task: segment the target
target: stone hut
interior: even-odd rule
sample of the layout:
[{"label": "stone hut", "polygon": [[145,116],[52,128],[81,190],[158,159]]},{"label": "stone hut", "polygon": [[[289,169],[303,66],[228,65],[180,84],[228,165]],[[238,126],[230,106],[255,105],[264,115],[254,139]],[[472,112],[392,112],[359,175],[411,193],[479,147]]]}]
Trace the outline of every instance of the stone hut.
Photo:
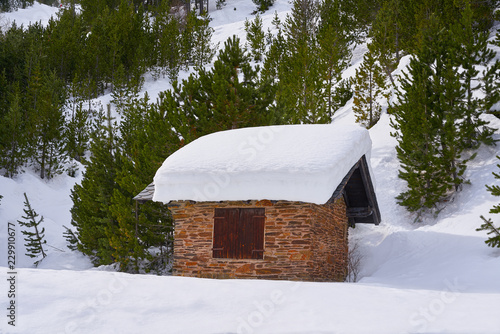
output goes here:
[{"label": "stone hut", "polygon": [[343,281],[347,273],[348,227],[360,223],[379,224],[381,218],[373,186],[368,160],[371,147],[368,131],[356,126],[314,125],[288,125],[239,129],[220,132],[199,138],[171,155],[157,172],[153,183],[135,198],[140,201],[150,199],[165,203],[171,211],[175,221],[173,275],[214,278],[255,278],[312,281]]}]

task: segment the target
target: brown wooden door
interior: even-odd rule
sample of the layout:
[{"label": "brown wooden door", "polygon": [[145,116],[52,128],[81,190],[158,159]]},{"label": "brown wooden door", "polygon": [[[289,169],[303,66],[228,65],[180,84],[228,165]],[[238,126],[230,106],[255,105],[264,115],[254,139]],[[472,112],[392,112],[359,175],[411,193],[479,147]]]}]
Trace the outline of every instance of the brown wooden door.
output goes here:
[{"label": "brown wooden door", "polygon": [[213,251],[213,258],[220,258],[251,259],[263,259],[264,243],[265,208],[232,208],[228,209],[216,208],[214,214],[214,228]]}]

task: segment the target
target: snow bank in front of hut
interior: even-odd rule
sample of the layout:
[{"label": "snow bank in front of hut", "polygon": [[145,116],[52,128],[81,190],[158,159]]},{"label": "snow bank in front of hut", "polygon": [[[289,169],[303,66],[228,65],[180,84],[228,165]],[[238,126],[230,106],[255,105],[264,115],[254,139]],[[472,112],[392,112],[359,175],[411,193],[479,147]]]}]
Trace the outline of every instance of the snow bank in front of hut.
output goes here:
[{"label": "snow bank in front of hut", "polygon": [[323,204],[331,197],[334,191],[351,168],[363,155],[369,156],[371,141],[367,130],[356,125],[291,125],[245,128],[218,132],[199,138],[171,155],[157,172],[154,179],[155,189],[153,200],[167,203],[173,200],[215,201],[234,200],[280,200],[299,201]]}]

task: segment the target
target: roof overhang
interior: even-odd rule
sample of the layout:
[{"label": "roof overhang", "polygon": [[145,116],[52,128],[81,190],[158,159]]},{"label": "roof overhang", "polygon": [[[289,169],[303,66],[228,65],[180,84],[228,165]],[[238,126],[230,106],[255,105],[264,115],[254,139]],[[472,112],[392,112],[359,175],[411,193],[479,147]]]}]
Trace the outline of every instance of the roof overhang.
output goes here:
[{"label": "roof overhang", "polygon": [[332,202],[343,196],[347,207],[347,215],[350,226],[355,226],[355,224],[365,223],[379,225],[381,218],[380,212],[367,161],[365,155],[351,168],[337,188],[328,202]]}]

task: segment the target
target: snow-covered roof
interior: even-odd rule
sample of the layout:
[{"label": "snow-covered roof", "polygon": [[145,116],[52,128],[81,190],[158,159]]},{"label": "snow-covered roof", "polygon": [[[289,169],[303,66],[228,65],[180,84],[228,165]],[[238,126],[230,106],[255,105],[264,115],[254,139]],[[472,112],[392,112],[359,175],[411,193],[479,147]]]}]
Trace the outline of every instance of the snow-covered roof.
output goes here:
[{"label": "snow-covered roof", "polygon": [[244,128],[219,132],[201,137],[180,149],[167,158],[154,177],[155,192],[152,200],[167,203],[174,200],[214,201],[237,200],[280,200],[299,201],[322,204],[327,202],[344,177],[363,155],[369,155],[371,148],[371,141],[367,130],[356,125],[290,125]]}]

